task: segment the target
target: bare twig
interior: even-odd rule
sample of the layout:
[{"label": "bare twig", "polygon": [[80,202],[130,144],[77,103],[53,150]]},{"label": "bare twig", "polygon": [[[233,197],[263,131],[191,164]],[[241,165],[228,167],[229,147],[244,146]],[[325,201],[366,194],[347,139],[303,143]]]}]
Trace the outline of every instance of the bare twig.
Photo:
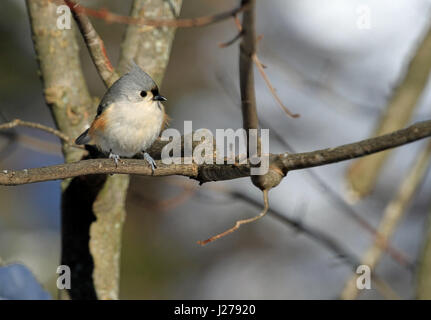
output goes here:
[{"label": "bare twig", "polygon": [[248,219],[245,219],[237,221],[235,225],[231,228],[223,232],[202,241],[198,241],[197,243],[201,245],[205,245],[216,240],[221,238],[239,229],[242,225],[250,223],[256,221],[261,218],[267,214],[269,208],[268,195],[268,190],[263,190],[264,207],[262,211],[256,216]]},{"label": "bare twig", "polygon": [[[430,164],[431,154],[431,142],[429,142],[426,148],[420,155],[412,168],[400,186],[394,199],[390,202],[386,208],[378,230],[380,237],[376,238],[374,242],[365,253],[362,259],[361,264],[369,266],[372,271],[379,262],[383,252],[383,248],[386,247],[390,239],[413,197],[425,177],[426,171]],[[355,299],[359,293],[356,283],[357,275],[353,275],[347,282],[341,295],[341,299]]]},{"label": "bare twig", "polygon": [[[359,224],[360,227],[369,232],[375,237],[379,236],[375,227],[371,224],[359,213],[341,196],[323,179],[311,169],[304,172],[311,178],[310,181],[314,183],[322,192],[325,196],[329,196],[333,201],[335,205],[339,208],[341,212],[346,214]],[[392,258],[401,265],[405,267],[410,271],[413,271],[413,265],[409,258],[403,252],[389,244],[385,249]],[[296,153],[295,149],[291,146],[281,134],[269,123],[262,119],[259,119],[261,127],[269,129],[272,137],[276,139],[289,153]],[[232,91],[231,86],[228,86],[218,77],[219,83],[232,101],[236,105],[237,97],[237,93]]]},{"label": "bare twig", "polygon": [[36,129],[41,130],[54,135],[61,139],[65,143],[69,144],[71,139],[65,134],[60,131],[55,129],[38,123],[25,121],[19,119],[15,119],[7,123],[0,124],[0,130],[2,130],[11,129],[19,126],[32,128]]},{"label": "bare twig", "polygon": [[194,196],[198,189],[194,186],[187,184],[182,183],[181,186],[182,192],[175,196],[171,198],[165,199],[154,199],[153,197],[149,196],[145,193],[139,194],[139,198],[146,203],[139,203],[139,206],[143,205],[150,209],[158,212],[169,211],[186,202]]},{"label": "bare twig", "polygon": [[233,44],[243,36],[243,31],[239,31],[237,35],[230,40],[226,42],[219,43],[219,47],[221,48],[225,48]]},{"label": "bare twig", "polygon": [[65,2],[70,8],[81,32],[83,36],[84,40],[99,74],[107,87],[109,87],[118,79],[118,75],[116,74],[108,57],[104,43],[96,31],[80,5],[69,0],[65,0]]},{"label": "bare twig", "polygon": [[275,89],[272,85],[264,69],[264,67],[260,61],[256,53],[254,54],[253,54],[252,58],[260,73],[266,84],[274,98],[286,114],[293,118],[297,118],[301,115],[294,113],[292,113],[283,103],[279,97]]},{"label": "bare twig", "polygon": [[[31,135],[24,134],[16,134],[16,142],[23,145],[24,147],[37,152],[42,153],[56,155],[61,155],[61,146],[60,144],[48,141],[35,137]],[[80,145],[76,147],[81,147]]]},{"label": "bare twig", "polygon": [[[305,224],[299,219],[294,218],[273,208],[268,208],[268,214],[274,217],[285,225],[291,227],[296,231],[301,233],[312,240],[318,245],[333,253],[335,257],[339,259],[343,262],[352,267],[354,271],[360,263],[359,259],[339,242],[326,233]],[[240,200],[256,208],[261,208],[261,202],[252,197],[238,191],[229,189],[214,185],[211,185],[210,190],[222,193],[236,200]],[[376,288],[382,296],[388,299],[399,299],[398,295],[394,292],[392,288],[387,284],[375,273],[373,275],[373,280],[376,285]],[[200,189],[199,192],[201,192],[205,189]]]},{"label": "bare twig", "polygon": [[[320,188],[323,194],[328,195],[333,199],[335,205],[338,206],[341,212],[345,213],[361,226],[365,230],[371,233],[374,237],[378,238],[382,237],[378,232],[375,227],[371,224],[359,213],[341,196],[331,188],[329,184],[311,169],[306,171],[316,186]],[[387,251],[390,256],[401,265],[407,268],[411,271],[413,270],[413,265],[409,258],[402,252],[399,249],[395,248],[388,242],[385,246],[380,240],[378,243],[383,250]],[[263,127],[270,129],[272,136],[284,146],[288,152],[295,153],[295,151],[275,129],[271,127],[271,125],[261,120]]]},{"label": "bare twig", "polygon": [[[251,57],[251,58],[258,69],[268,88],[276,101],[286,114],[293,118],[296,118],[300,116],[299,114],[295,114],[290,111],[283,103],[276,92],[275,88],[272,85],[265,71],[265,66],[261,62],[256,52],[256,42],[258,42],[262,39],[262,35],[256,38],[254,31],[253,36],[257,39],[253,39],[253,45],[252,50],[254,51],[248,53]],[[243,36],[244,32],[243,26],[241,24],[237,16],[235,16],[235,23],[239,33],[237,37]],[[225,47],[227,46],[236,40],[236,38],[233,39],[225,44],[221,44],[221,47]],[[254,28],[254,22],[252,26]],[[252,8],[255,6],[253,4]],[[251,39],[248,40],[251,41]]]},{"label": "bare twig", "polygon": [[[35,169],[3,171],[0,175],[0,185],[16,185],[69,178],[83,175],[106,174],[111,173],[132,174],[162,176],[173,175],[181,175],[191,177],[202,182],[228,180],[250,176],[250,164],[204,164],[200,165],[194,164],[165,165],[160,161],[156,161],[158,166],[154,173],[144,160],[124,159],[118,167],[109,159],[93,159]],[[431,120],[417,123],[405,129],[381,136],[333,148],[303,153],[291,154],[270,154],[270,163],[284,172],[329,164],[360,157],[396,147],[431,136]]]},{"label": "bare twig", "polygon": [[[142,18],[135,18],[133,17],[120,15],[112,13],[105,9],[96,10],[81,6],[79,6],[79,12],[105,21],[109,23],[132,24],[143,25],[155,27],[173,27],[180,28],[201,27],[206,26],[220,22],[230,18],[234,18],[237,14],[247,10],[247,5],[242,5],[238,7],[228,11],[217,14],[187,19],[165,19],[161,20]],[[73,1],[67,1],[73,4]]]}]

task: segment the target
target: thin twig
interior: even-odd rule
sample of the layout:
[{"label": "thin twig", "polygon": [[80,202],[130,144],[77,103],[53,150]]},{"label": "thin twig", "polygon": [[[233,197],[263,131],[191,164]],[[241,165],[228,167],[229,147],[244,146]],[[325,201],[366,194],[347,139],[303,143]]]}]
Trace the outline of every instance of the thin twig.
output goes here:
[{"label": "thin twig", "polygon": [[[315,183],[321,190],[323,194],[330,195],[333,200],[335,205],[339,207],[341,211],[346,213],[357,222],[359,226],[363,228],[377,238],[383,237],[378,232],[375,227],[371,224],[348,203],[345,199],[332,189],[329,184],[311,169],[306,171],[306,172]],[[396,248],[395,248],[389,243],[383,246],[382,242],[378,242],[381,246],[383,250],[387,251],[390,256],[401,265],[407,268],[411,271],[413,270],[413,265],[409,258],[402,252]],[[261,121],[264,128],[268,128],[271,132],[272,136],[284,146],[289,153],[297,153],[274,128],[272,128],[270,124],[262,120]]]},{"label": "thin twig", "polygon": [[118,79],[118,75],[115,72],[110,60],[107,55],[106,49],[102,40],[94,28],[89,19],[80,5],[69,0],[65,0],[65,2],[70,8],[80,30],[90,54],[99,74],[107,87],[109,87]]},{"label": "thin twig", "polygon": [[[112,13],[105,9],[96,10],[81,6],[78,7],[79,12],[92,17],[104,20],[109,23],[132,24],[143,25],[155,27],[171,27],[182,28],[201,27],[206,26],[220,22],[230,18],[234,18],[237,14],[247,10],[247,5],[243,5],[228,11],[212,15],[186,19],[165,19],[161,20],[142,18],[136,18]],[[75,2],[68,0],[71,4],[75,5]]]},{"label": "thin twig", "polygon": [[223,232],[202,241],[201,241],[196,242],[202,246],[207,244],[223,237],[239,229],[242,225],[250,223],[256,221],[260,219],[267,214],[269,207],[268,194],[268,190],[263,190],[264,207],[262,211],[256,216],[248,219],[245,219],[237,221],[235,225],[231,228]]},{"label": "thin twig", "polygon": [[[55,155],[61,155],[61,145],[58,143],[47,141],[28,134],[23,134],[19,133],[21,134],[17,134],[17,142],[22,145],[26,148],[40,153]],[[84,149],[83,146],[73,145],[70,147],[74,147]]]},{"label": "thin twig", "polygon": [[15,119],[11,121],[6,123],[0,124],[0,130],[5,130],[14,128],[20,126],[38,129],[47,132],[56,136],[66,143],[70,144],[70,138],[65,134],[60,131],[50,127],[37,123],[25,121],[19,119]]},{"label": "thin twig", "polygon": [[241,31],[239,31],[237,35],[230,40],[226,42],[219,43],[218,47],[219,46],[221,48],[225,48],[233,44],[243,36],[243,32]]},{"label": "thin twig", "polygon": [[[171,198],[165,199],[154,199],[154,197],[148,196],[148,193],[144,192],[141,194],[137,194],[136,197],[142,200],[145,200],[144,206],[150,209],[158,212],[169,211],[177,207],[186,202],[193,197],[198,190],[196,187],[191,185],[182,183],[181,185],[182,191],[177,195]],[[138,205],[141,206],[141,204]]]},{"label": "thin twig", "polygon": [[[268,214],[278,219],[281,223],[292,228],[296,231],[303,234],[310,239],[330,252],[334,254],[336,258],[347,264],[355,270],[360,263],[359,259],[351,252],[335,239],[324,232],[307,225],[303,223],[300,219],[296,219],[285,213],[280,212],[273,208],[268,208]],[[261,207],[261,203],[255,199],[243,193],[216,185],[209,186],[210,190],[222,193],[236,200],[240,200],[247,204],[257,208]],[[390,286],[386,283],[375,273],[373,275],[373,280],[376,285],[376,288],[382,296],[388,299],[399,299],[399,297]],[[203,188],[198,191],[202,192]]]},{"label": "thin twig", "polygon": [[[255,46],[253,52],[248,53],[251,54],[251,58],[258,69],[268,88],[276,101],[286,114],[293,118],[298,118],[300,115],[291,112],[283,103],[276,92],[275,88],[272,85],[265,71],[265,66],[261,62],[257,54]],[[237,16],[235,16],[235,23],[240,35],[242,36],[244,32],[243,27],[240,22]],[[260,36],[256,38],[255,42],[259,42],[264,37]]]},{"label": "thin twig", "polygon": [[263,64],[260,61],[256,53],[252,55],[252,58],[259,71],[267,86],[276,101],[286,114],[293,118],[297,118],[301,116],[300,115],[295,113],[292,113],[283,103],[276,92],[275,88],[272,85],[268,77],[265,72]]},{"label": "thin twig", "polygon": [[[340,195],[332,189],[330,185],[316,173],[311,169],[304,172],[311,178],[310,181],[315,183],[315,184],[322,192],[325,196],[328,195],[339,208],[342,213],[345,213],[356,221],[360,227],[369,232],[374,236],[378,237],[376,228],[365,219]],[[401,265],[407,268],[411,273],[413,270],[413,265],[410,259],[406,255],[405,253],[394,247],[389,243],[385,249],[392,258]],[[269,129],[272,137],[276,139],[289,153],[296,153],[295,149],[291,146],[281,134],[269,123],[262,119],[259,119],[261,127]],[[218,77],[219,83],[232,101],[237,106],[237,93],[233,91],[231,86],[228,86]]]}]

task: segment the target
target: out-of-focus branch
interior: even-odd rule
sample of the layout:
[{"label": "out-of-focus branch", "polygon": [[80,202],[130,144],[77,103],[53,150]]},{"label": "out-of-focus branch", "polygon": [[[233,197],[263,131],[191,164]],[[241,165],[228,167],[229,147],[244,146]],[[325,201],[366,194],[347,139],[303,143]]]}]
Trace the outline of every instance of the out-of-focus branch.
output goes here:
[{"label": "out-of-focus branch", "polygon": [[[79,12],[89,16],[101,19],[109,23],[115,23],[146,26],[157,27],[171,27],[180,28],[201,27],[224,21],[224,20],[235,17],[239,13],[245,11],[247,8],[246,4],[228,11],[212,15],[186,19],[171,19],[169,18],[165,19],[161,17],[157,19],[153,18],[130,16],[125,16],[112,13],[105,9],[96,10],[81,6],[79,8]],[[182,2],[182,0],[171,0],[171,2]],[[73,0],[68,2],[74,4]]]},{"label": "out-of-focus branch", "polygon": [[[405,126],[410,120],[416,106],[427,83],[431,68],[431,56],[429,53],[431,50],[431,28],[430,28],[411,61],[403,80],[395,90],[375,131],[374,136],[380,135],[397,130]],[[367,158],[361,159],[351,165],[347,173],[347,179],[349,186],[349,197],[353,202],[363,197],[371,192],[379,175],[380,170],[391,152],[384,152]]]},{"label": "out-of-focus branch", "polygon": [[[0,173],[0,185],[15,185],[70,178],[83,175],[110,174],[114,173],[162,176],[173,175],[181,175],[191,177],[202,182],[228,180],[250,176],[250,164],[193,164],[189,165],[183,164],[164,165],[161,161],[157,161],[158,168],[153,172],[145,160],[123,159],[118,167],[109,159],[92,159],[70,163],[40,168],[24,170],[13,170]],[[355,158],[378,152],[431,136],[431,119],[389,134],[337,147],[309,152],[292,154],[285,153],[281,154],[269,154],[270,165],[279,168],[284,175],[289,171],[324,165]]]},{"label": "out-of-focus branch", "polygon": [[[33,136],[23,134],[19,134],[16,132],[10,132],[10,135],[6,137],[11,141],[8,145],[16,143],[20,143],[25,145],[25,147],[29,148],[35,151],[51,154],[61,154],[60,145],[55,143],[43,140]],[[27,127],[37,129],[52,134],[56,136],[66,144],[70,144],[71,147],[75,147],[79,149],[86,149],[82,146],[78,146],[73,143],[70,143],[70,138],[64,134],[60,131],[50,127],[37,123],[25,121],[18,119],[16,119],[9,122],[0,125],[0,131],[5,130],[12,129],[19,126]],[[6,150],[1,150],[1,152],[5,151]]]},{"label": "out-of-focus branch", "polygon": [[[428,168],[431,163],[431,140],[422,152],[402,183],[394,199],[390,202],[386,208],[378,230],[380,237],[376,238],[373,244],[365,253],[362,259],[361,264],[369,266],[371,270],[374,270],[384,252],[382,247],[386,247],[390,239],[408,206],[425,177]],[[341,299],[355,299],[359,293],[356,283],[357,275],[353,275],[348,281],[345,286],[341,295]]]},{"label": "out-of-focus branch", "polygon": [[[33,38],[44,88],[45,99],[50,108],[59,131],[69,137],[74,137],[80,135],[82,128],[88,123],[90,116],[86,107],[92,106],[92,100],[89,94],[83,75],[78,53],[78,46],[73,30],[58,30],[57,25],[57,6],[53,3],[38,0],[32,1],[26,0],[33,34]],[[63,145],[66,161],[78,161],[82,156],[84,151],[71,147],[69,143]]]},{"label": "out-of-focus branch", "polygon": [[[125,208],[125,201],[130,177],[126,175],[118,176],[119,175],[99,178],[77,182],[76,193],[82,188],[81,183],[93,189],[97,185],[98,191],[91,190],[92,198],[89,204],[96,221],[83,222],[89,226],[89,241],[87,234],[81,236],[88,244],[93,262],[92,281],[99,299],[118,299],[119,295],[120,262],[121,246],[121,232],[126,213]],[[82,11],[80,6],[69,0],[65,0],[72,11],[93,61],[106,87],[110,87],[118,78],[109,59],[103,42],[97,33],[86,14]],[[77,193],[73,197],[80,197]],[[62,206],[67,210],[68,206]]]},{"label": "out-of-focus branch", "polygon": [[428,220],[427,227],[425,231],[426,232],[424,240],[423,245],[422,255],[420,261],[420,265],[417,280],[417,298],[423,300],[431,300],[431,210],[428,216]]},{"label": "out-of-focus branch", "polygon": [[70,138],[65,134],[60,131],[55,129],[38,123],[25,121],[19,119],[15,119],[7,123],[0,124],[0,130],[11,129],[20,126],[32,128],[41,130],[54,135],[61,139],[62,140],[66,143],[70,143]]},{"label": "out-of-focus branch", "polygon": [[[380,239],[381,235],[377,231],[375,227],[371,224],[359,213],[341,196],[332,189],[330,183],[323,179],[311,169],[306,171],[306,172],[317,187],[321,190],[322,194],[329,195],[335,205],[338,206],[342,213],[346,214],[354,220],[361,227],[375,237]],[[380,240],[378,243],[396,262],[410,270],[414,269],[412,263],[405,254],[396,248],[395,248],[389,243],[383,245]],[[267,128],[271,130],[271,135],[285,147],[288,152],[295,153],[294,149],[286,141],[270,124],[260,120],[264,128]]]},{"label": "out-of-focus branch", "polygon": [[[327,181],[322,178],[311,169],[304,172],[309,175],[310,179],[321,191],[325,196],[329,197],[342,213],[347,215],[356,222],[366,231],[375,237],[379,237],[375,227],[371,224],[359,213],[340,195],[332,189],[330,181]],[[271,124],[262,119],[259,119],[260,125],[262,127],[270,130],[272,138],[279,142],[288,153],[297,153],[294,149],[286,140],[286,138],[279,133],[278,129],[274,128]],[[401,251],[389,244],[384,248],[392,258],[402,266],[411,271],[413,270],[413,265],[409,258]],[[239,106],[237,102],[238,94],[224,81],[219,77],[217,77],[219,83],[222,87],[224,91],[234,104],[234,105]]]},{"label": "out-of-focus branch", "polygon": [[[268,214],[272,216],[285,225],[290,227],[309,238],[317,244],[335,255],[335,257],[339,259],[343,262],[352,267],[355,271],[359,263],[359,259],[339,242],[326,233],[305,224],[299,219],[294,218],[273,208],[268,208]],[[240,200],[257,209],[262,206],[260,202],[254,198],[235,190],[231,190],[217,186],[212,186],[210,190],[222,193],[236,200]],[[378,275],[374,274],[374,281],[378,283],[377,289],[381,294],[384,297],[388,299],[395,299],[399,297],[396,294]],[[203,191],[203,189],[199,189],[199,193]]]},{"label": "out-of-focus branch", "polygon": [[81,6],[69,0],[64,0],[71,10],[83,37],[90,54],[100,76],[107,87],[110,87],[118,78],[107,55],[106,49],[103,41],[97,33],[89,19],[85,14],[85,10],[82,10]]},{"label": "out-of-focus branch", "polygon": [[[58,3],[39,0],[27,0],[27,6],[32,32],[32,36],[42,79],[45,98],[58,129],[68,137],[77,137],[89,122],[92,112],[95,108],[84,79],[78,52],[79,47],[73,29],[61,30],[57,28],[57,21],[58,15],[56,11]],[[69,290],[61,292],[64,299],[67,293],[71,299],[97,299],[97,294],[92,280],[93,262],[88,246],[88,229],[93,217],[91,195],[98,192],[96,183],[89,185],[83,183],[79,184],[77,179],[69,179],[62,182],[62,241],[61,264],[71,267],[71,282],[75,285]],[[71,162],[80,160],[84,154],[84,150],[71,147],[71,144],[63,144],[63,152],[66,162]]]},{"label": "out-of-focus branch", "polygon": [[[151,76],[160,87],[169,59],[172,45],[176,30],[176,28],[163,28],[159,26],[150,27],[139,24],[130,24],[127,28],[121,48],[118,70],[120,74],[125,72],[128,68],[130,61],[134,60],[141,67]],[[149,19],[162,20],[171,20],[175,21],[181,10],[182,4],[182,0],[170,0],[172,8],[167,6],[165,0],[134,0],[130,15],[133,19],[137,20],[141,19],[145,20]]]}]

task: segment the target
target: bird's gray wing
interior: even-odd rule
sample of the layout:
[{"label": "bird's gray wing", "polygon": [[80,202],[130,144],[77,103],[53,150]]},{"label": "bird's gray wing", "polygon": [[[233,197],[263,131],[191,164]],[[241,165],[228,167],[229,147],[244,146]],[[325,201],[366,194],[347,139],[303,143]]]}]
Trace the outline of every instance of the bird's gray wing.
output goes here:
[{"label": "bird's gray wing", "polygon": [[123,100],[127,100],[126,88],[123,88],[123,87],[120,80],[124,78],[126,76],[123,76],[123,77],[116,81],[108,90],[103,97],[97,109],[97,113],[96,117],[103,113],[107,108],[115,102],[117,102]]}]

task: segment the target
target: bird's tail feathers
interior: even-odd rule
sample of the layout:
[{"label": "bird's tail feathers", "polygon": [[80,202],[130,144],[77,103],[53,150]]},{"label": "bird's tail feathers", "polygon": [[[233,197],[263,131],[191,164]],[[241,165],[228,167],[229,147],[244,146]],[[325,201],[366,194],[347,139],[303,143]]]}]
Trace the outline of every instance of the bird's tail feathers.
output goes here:
[{"label": "bird's tail feathers", "polygon": [[75,144],[79,145],[83,145],[89,143],[91,139],[89,135],[88,136],[89,129],[87,129],[75,140]]}]

